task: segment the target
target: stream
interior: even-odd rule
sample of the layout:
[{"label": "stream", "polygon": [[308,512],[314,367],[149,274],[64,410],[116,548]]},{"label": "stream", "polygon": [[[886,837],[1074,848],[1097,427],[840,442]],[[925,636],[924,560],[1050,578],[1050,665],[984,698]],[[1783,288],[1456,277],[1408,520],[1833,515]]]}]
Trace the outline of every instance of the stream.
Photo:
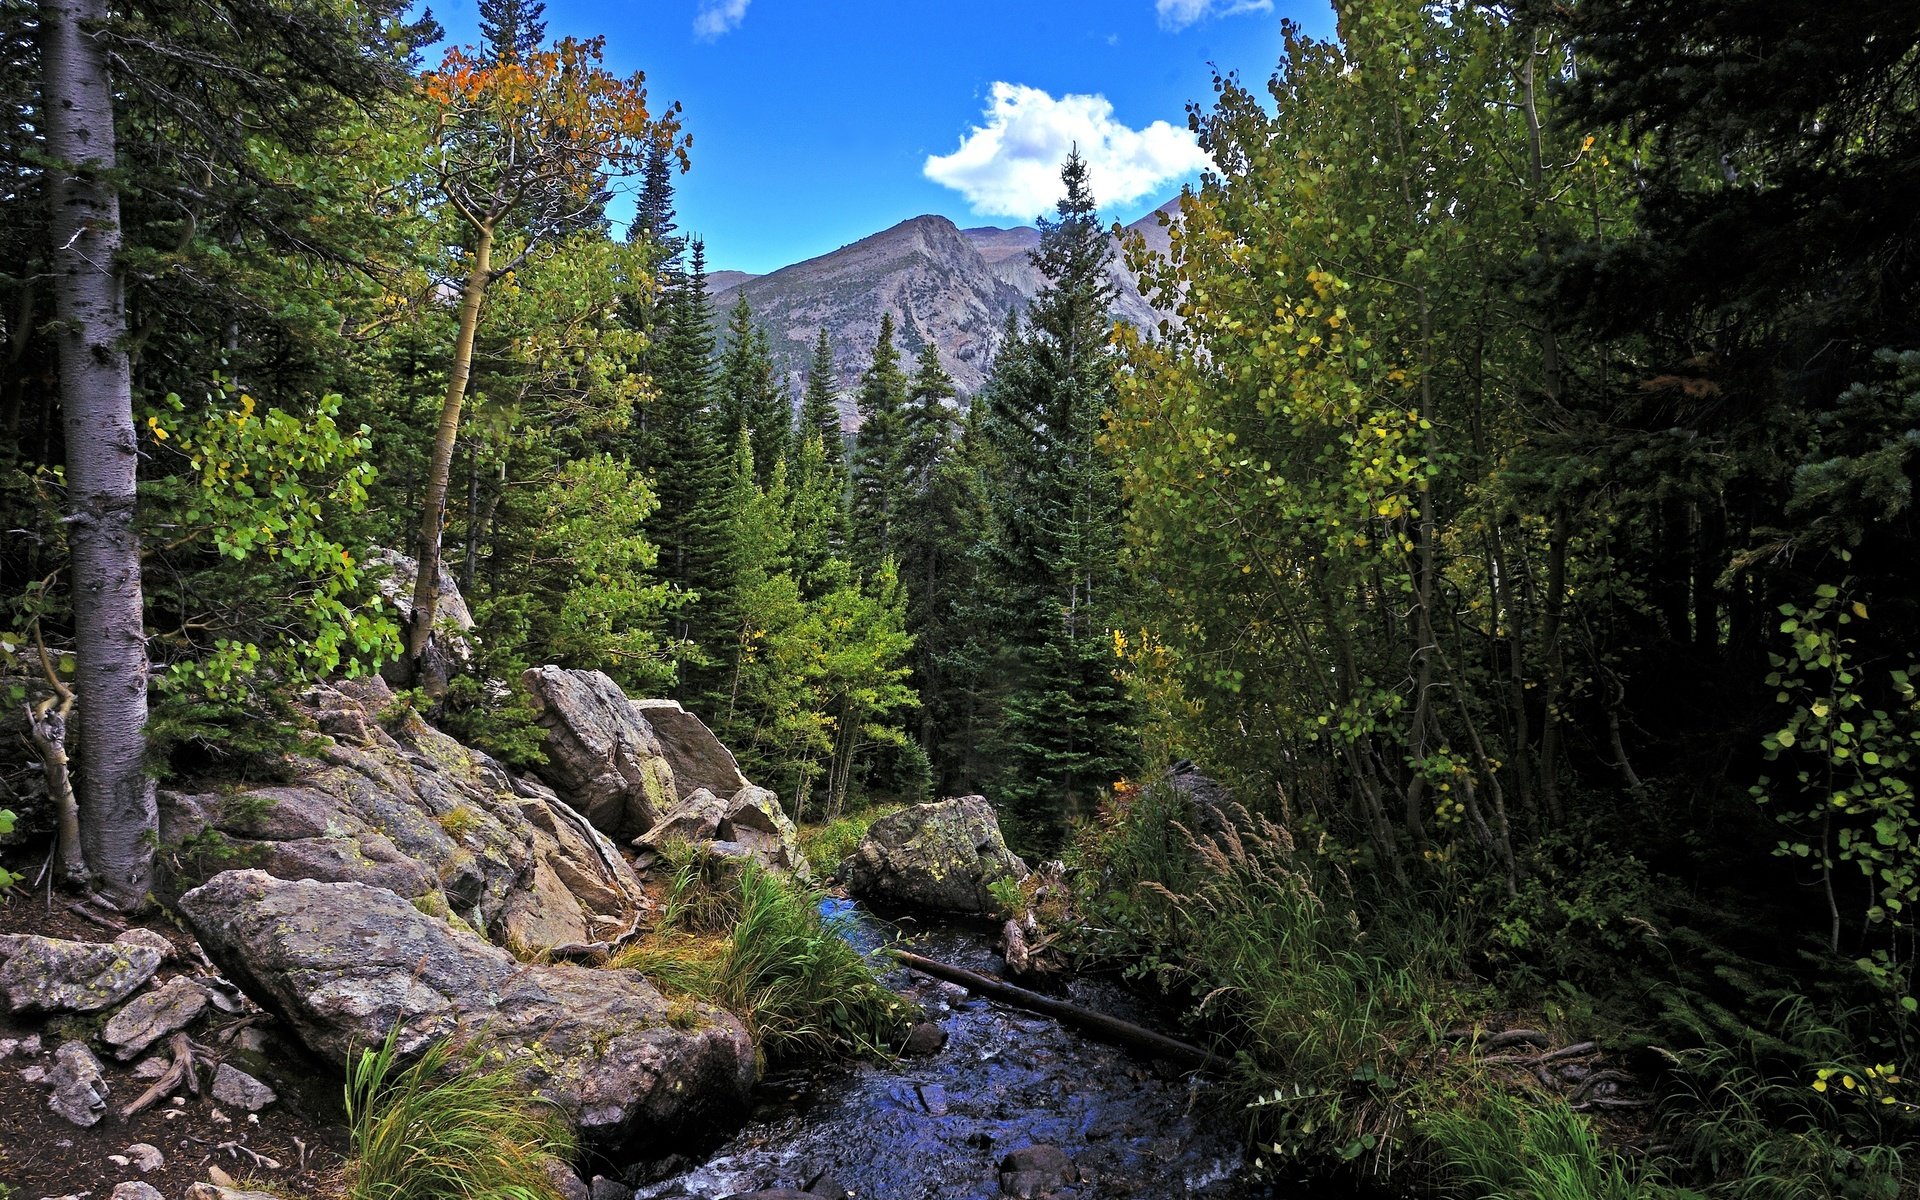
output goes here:
[{"label": "stream", "polygon": [[[1009,1153],[1031,1146],[1054,1146],[1069,1159],[1079,1180],[1043,1193],[1060,1200],[1194,1197],[1245,1200],[1281,1194],[1245,1178],[1237,1115],[1214,1104],[1210,1085],[1064,1027],[1052,1020],[971,995],[964,988],[901,969],[887,976],[888,984],[922,1005],[948,1035],[947,1047],[932,1056],[775,1075],[759,1085],[750,1122],[698,1164],[683,1156],[639,1167],[629,1178],[643,1180],[635,1199],[710,1198],[779,1187],[874,1200],[988,1200],[1024,1190],[1016,1178],[1003,1190],[999,1167]],[[883,921],[845,900],[829,900],[822,908],[842,935],[864,952],[894,942],[923,955],[975,970],[998,973],[1004,968],[984,926]],[[1122,989],[1098,980],[1070,980],[1065,989],[1072,1002],[1150,1025],[1165,1025]],[[1287,1188],[1289,1198],[1313,1195],[1311,1190]]]}]

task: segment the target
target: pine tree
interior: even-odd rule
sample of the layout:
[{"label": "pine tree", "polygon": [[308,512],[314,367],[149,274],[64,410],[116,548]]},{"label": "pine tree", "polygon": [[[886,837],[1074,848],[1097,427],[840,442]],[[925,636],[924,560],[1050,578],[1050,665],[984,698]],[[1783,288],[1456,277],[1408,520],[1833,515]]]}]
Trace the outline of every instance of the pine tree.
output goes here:
[{"label": "pine tree", "polygon": [[862,377],[856,400],[862,423],[856,436],[851,465],[851,494],[849,504],[853,562],[864,573],[870,573],[894,554],[899,505],[906,491],[905,460],[907,379],[901,369],[891,312],[883,315],[870,366]]},{"label": "pine tree", "polygon": [[1119,589],[1120,482],[1097,440],[1114,390],[1113,354],[1107,346],[1113,288],[1105,270],[1110,253],[1087,182],[1087,167],[1075,152],[1061,170],[1065,192],[1054,219],[1041,221],[1041,242],[1031,257],[1048,281],[1029,308],[1026,326],[1004,346],[983,399],[982,433],[990,444],[992,517],[983,562],[994,625],[1015,661],[992,756],[1005,766],[1002,789],[1042,841],[1058,837],[1067,818],[1129,768],[1133,738],[1124,688],[1115,675],[1112,649]]},{"label": "pine tree", "polygon": [[544,3],[538,0],[479,0],[479,25],[481,37],[486,46],[485,61],[488,65],[509,62],[519,62],[545,41]]}]

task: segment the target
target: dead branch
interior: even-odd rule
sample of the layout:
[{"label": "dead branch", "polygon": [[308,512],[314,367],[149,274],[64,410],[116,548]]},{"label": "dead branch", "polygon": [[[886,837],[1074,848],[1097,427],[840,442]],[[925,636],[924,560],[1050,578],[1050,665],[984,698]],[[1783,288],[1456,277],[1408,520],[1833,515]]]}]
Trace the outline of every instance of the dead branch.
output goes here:
[{"label": "dead branch", "polygon": [[169,1047],[173,1055],[173,1063],[146,1091],[120,1111],[120,1117],[123,1122],[150,1107],[160,1099],[184,1084],[197,1095],[198,1082],[193,1063],[192,1040],[184,1033],[176,1033],[170,1038]]}]

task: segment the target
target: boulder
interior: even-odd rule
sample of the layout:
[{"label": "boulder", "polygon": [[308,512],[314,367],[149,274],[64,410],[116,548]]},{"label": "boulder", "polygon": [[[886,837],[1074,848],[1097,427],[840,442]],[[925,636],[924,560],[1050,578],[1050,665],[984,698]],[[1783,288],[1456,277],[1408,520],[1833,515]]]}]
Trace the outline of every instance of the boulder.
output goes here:
[{"label": "boulder", "polygon": [[84,1013],[98,1012],[119,1003],[147,983],[161,964],[161,954],[150,947],[122,942],[106,943],[79,942],[33,935],[0,935],[0,992],[13,1014]]},{"label": "boulder", "polygon": [[135,1058],[156,1042],[189,1025],[207,1008],[210,999],[207,990],[186,977],[175,977],[159,988],[136,998],[116,1013],[103,1030],[101,1040],[110,1048],[114,1059],[124,1062]]},{"label": "boulder", "polygon": [[289,782],[240,792],[160,793],[162,843],[182,850],[166,857],[182,865],[165,883],[176,894],[217,869],[255,867],[282,878],[362,883],[390,890],[438,916],[456,916],[479,932],[528,948],[608,939],[627,929],[647,902],[643,888],[613,844],[547,787],[511,776],[488,756],[464,747],[397,702],[380,679],[364,679],[316,689],[302,700],[307,712],[335,741],[289,761]]},{"label": "boulder", "polygon": [[537,708],[537,720],[547,732],[543,747],[549,761],[540,768],[542,778],[568,798],[595,827],[613,838],[628,839],[648,831],[681,794],[663,746],[618,685],[602,672],[573,670],[549,665],[527,670],[522,677]]},{"label": "boulder", "polygon": [[573,1122],[585,1148],[607,1154],[634,1154],[742,1113],[755,1068],[752,1043],[738,1019],[713,1006],[668,1001],[638,974],[569,965],[530,965],[419,910],[390,892],[361,884],[277,879],[259,870],[225,872],[182,897],[177,906],[211,958],[254,999],[283,1018],[310,1049],[338,1065],[395,1031],[398,1052],[411,1055],[438,1038],[456,1035],[483,1037],[516,1066],[530,1095],[546,1099]]},{"label": "boulder", "polygon": [[741,789],[729,801],[719,828],[719,838],[746,846],[763,864],[790,874],[804,881],[810,879],[810,866],[800,847],[797,828],[786,815],[776,794],[765,788],[749,786]]},{"label": "boulder", "polygon": [[53,1066],[47,1073],[43,1081],[50,1091],[49,1105],[56,1113],[77,1126],[92,1127],[106,1114],[109,1091],[100,1062],[82,1042],[68,1041],[55,1052]]},{"label": "boulder", "polygon": [[1006,847],[991,806],[980,796],[966,796],[910,807],[876,821],[845,867],[854,893],[884,903],[972,914],[992,913],[996,907],[988,887],[1001,879],[1022,879],[1029,873],[1026,864]]},{"label": "boulder", "polygon": [[742,856],[805,881],[811,878],[810,866],[800,846],[797,829],[784,812],[777,795],[766,789],[747,785],[724,802],[704,788],[696,790],[667,811],[658,824],[633,842],[636,848],[659,850],[672,841],[708,847],[710,853],[729,858]]},{"label": "boulder", "polygon": [[665,699],[643,699],[631,702],[639,715],[653,731],[672,769],[679,796],[683,798],[702,787],[717,796],[732,796],[749,784],[733,755],[698,717],[688,712],[676,701]]},{"label": "boulder", "polygon": [[634,846],[657,850],[671,842],[694,844],[720,839],[720,825],[727,812],[728,802],[703,787],[682,798],[663,814],[654,826],[634,840]]},{"label": "boulder", "polygon": [[[443,560],[439,568],[433,627],[418,679],[402,678],[409,666],[398,662],[389,665],[390,678],[397,683],[418,683],[431,695],[443,695],[451,679],[467,670],[474,660],[472,632],[476,624],[453,575]],[[419,570],[417,559],[388,548],[374,548],[365,556],[362,566],[375,569],[377,591],[397,612],[402,631],[411,624],[414,607],[412,599]]]}]

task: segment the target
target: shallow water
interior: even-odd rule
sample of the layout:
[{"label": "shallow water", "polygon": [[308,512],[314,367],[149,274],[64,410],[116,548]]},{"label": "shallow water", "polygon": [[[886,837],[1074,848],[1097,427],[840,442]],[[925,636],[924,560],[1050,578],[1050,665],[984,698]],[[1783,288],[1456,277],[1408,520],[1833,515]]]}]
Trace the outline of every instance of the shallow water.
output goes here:
[{"label": "shallow water", "polygon": [[[823,1177],[863,1200],[986,1200],[1003,1195],[997,1167],[1010,1151],[1045,1144],[1063,1150],[1079,1172],[1080,1181],[1050,1194],[1057,1199],[1195,1197],[1236,1200],[1280,1194],[1244,1180],[1236,1114],[1220,1111],[1209,1085],[1036,1015],[969,995],[964,989],[901,969],[888,982],[925,1006],[950,1037],[946,1048],[934,1056],[774,1077],[760,1085],[753,1120],[701,1163],[659,1163],[638,1173],[656,1181],[639,1188],[637,1200],[717,1196],[775,1187],[805,1189]],[[850,942],[868,952],[893,939],[921,954],[975,970],[1003,970],[986,929],[956,925],[889,925],[843,901],[829,901],[827,911]],[[1097,982],[1075,981],[1066,990],[1073,1002],[1153,1025],[1124,991]]]}]

